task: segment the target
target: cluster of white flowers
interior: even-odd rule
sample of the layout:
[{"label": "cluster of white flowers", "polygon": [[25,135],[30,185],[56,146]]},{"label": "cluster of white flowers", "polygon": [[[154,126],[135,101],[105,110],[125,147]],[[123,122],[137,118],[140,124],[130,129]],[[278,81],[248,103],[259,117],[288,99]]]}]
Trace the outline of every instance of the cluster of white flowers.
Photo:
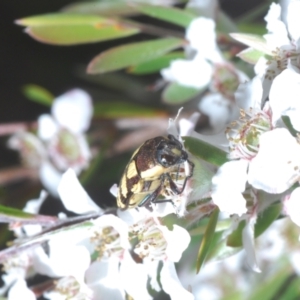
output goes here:
[{"label": "cluster of white flowers", "polygon": [[[89,221],[89,228],[82,227],[72,230],[63,231],[50,239],[47,244],[47,252],[41,245],[24,252],[21,256],[8,260],[5,264],[5,270],[7,274],[2,277],[6,285],[2,288],[2,293],[8,291],[9,300],[21,299],[24,294],[28,295],[28,299],[36,299],[36,295],[27,286],[25,280],[34,274],[42,274],[54,278],[59,278],[53,282],[43,295],[48,299],[125,299],[126,294],[136,299],[152,299],[148,292],[147,287],[148,277],[152,289],[158,291],[162,288],[165,292],[171,295],[172,299],[194,299],[193,295],[182,286],[177,276],[174,263],[179,261],[184,250],[188,247],[190,240],[190,235],[184,228],[175,225],[171,231],[157,219],[154,214],[150,213],[147,209],[142,208],[138,210],[118,211],[118,215],[106,214]],[[62,177],[58,190],[61,200],[67,209],[78,214],[83,214],[95,212],[99,214],[104,213],[92,200],[81,186],[73,170],[69,169]],[[31,212],[36,212],[43,201],[44,194],[41,199],[32,201]],[[36,232],[42,229],[39,225],[25,225],[24,230],[28,233],[27,226],[39,226],[33,231]],[[160,269],[160,285],[157,280],[157,273]]]},{"label": "cluster of white flowers", "polygon": [[26,167],[37,169],[39,173],[39,177],[45,188],[54,195],[57,196],[57,187],[60,181],[62,173],[69,168],[73,168],[78,175],[84,169],[88,167],[92,155],[84,133],[86,132],[90,125],[93,111],[92,101],[89,95],[84,91],[80,89],[74,89],[55,99],[52,104],[51,115],[47,114],[41,115],[38,119],[38,123],[37,134],[26,131],[18,132],[11,137],[8,142],[8,146],[13,149],[20,151],[21,157],[23,162]]},{"label": "cluster of white flowers", "polygon": [[299,137],[291,132],[282,120],[283,115],[288,117],[295,131],[299,131],[299,95],[300,83],[299,56],[297,45],[300,34],[300,27],[299,18],[294,17],[300,12],[300,1],[291,1],[288,7],[286,19],[291,39],[289,39],[285,24],[279,19],[281,12],[279,4],[272,4],[266,18],[268,33],[265,37],[268,45],[274,54],[262,68],[265,58],[261,58],[256,67],[258,74],[250,81],[240,85],[235,95],[237,104],[240,108],[240,118],[229,126],[226,132],[229,143],[229,155],[230,161],[222,165],[212,180],[213,184],[212,198],[215,204],[219,206],[220,210],[233,215],[238,215],[240,220],[246,220],[246,225],[243,231],[243,238],[244,246],[248,254],[249,263],[254,270],[258,270],[253,249],[254,227],[258,213],[274,202],[283,201],[283,213],[289,216],[296,224],[300,225],[299,203],[298,194],[300,189],[293,186],[300,181],[300,144]]},{"label": "cluster of white flowers", "polygon": [[[183,86],[190,87],[199,90],[199,94],[207,88],[209,89],[209,93],[201,98],[198,109],[209,117],[210,124],[215,133],[224,129],[226,124],[234,119],[238,116],[238,110],[234,102],[234,93],[239,84],[248,79],[247,75],[240,71],[233,65],[223,57],[221,52],[217,44],[217,38],[215,29],[216,25],[214,19],[206,17],[200,17],[193,20],[187,29],[185,37],[189,43],[185,48],[187,59],[177,59],[171,62],[170,67],[160,70],[164,79],[169,82],[175,82]],[[209,3],[208,7],[203,10],[206,11],[213,5]],[[197,7],[201,6],[198,0]]]}]

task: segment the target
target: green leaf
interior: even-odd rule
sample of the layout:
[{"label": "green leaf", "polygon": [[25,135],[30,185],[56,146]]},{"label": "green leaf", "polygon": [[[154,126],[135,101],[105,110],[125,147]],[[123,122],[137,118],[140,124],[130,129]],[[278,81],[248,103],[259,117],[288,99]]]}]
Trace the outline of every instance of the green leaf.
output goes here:
[{"label": "green leaf", "polygon": [[53,102],[54,98],[54,97],[49,91],[42,87],[34,84],[27,84],[22,89],[25,96],[30,100],[47,106],[51,106]]},{"label": "green leaf", "polygon": [[123,0],[107,0],[109,1],[94,2],[96,1],[87,2],[83,2],[73,3],[67,6],[62,9],[63,12],[71,13],[88,14],[95,14],[103,16],[108,16],[127,15],[131,15],[134,13],[132,7],[131,7]]},{"label": "green leaf", "polygon": [[224,232],[218,232],[219,236],[219,238],[215,244],[211,248],[207,258],[207,262],[209,260],[214,261],[218,261],[223,260],[236,254],[242,250],[244,248],[240,247],[231,247],[226,244],[226,240],[221,238],[224,234]]},{"label": "green leaf", "polygon": [[224,164],[224,163],[228,161],[226,152],[216,147],[201,140],[191,137],[183,137],[185,144],[186,149],[194,155],[216,166],[220,166]]},{"label": "green leaf", "polygon": [[287,286],[285,290],[282,294],[281,300],[282,299],[287,300],[291,300],[300,299],[300,278],[295,275],[292,277],[291,275],[291,278],[293,278],[292,282]]},{"label": "green leaf", "polygon": [[192,87],[184,86],[179,84],[175,82],[171,82],[173,83],[168,84],[166,88],[164,90],[162,96],[164,104],[165,103],[175,105],[182,104],[190,100],[200,94],[205,89],[199,89]]},{"label": "green leaf", "polygon": [[[238,26],[238,30],[235,31],[237,31],[245,33],[247,33],[259,35],[263,35],[267,33],[266,26],[265,28],[265,24],[261,23],[254,23],[252,19],[251,23],[239,23]],[[231,32],[233,32],[232,30]]]},{"label": "green leaf", "polygon": [[211,246],[215,231],[218,219],[219,211],[217,207],[212,214],[211,213],[210,219],[205,232],[201,241],[201,242],[197,258],[196,267],[196,273],[199,273],[201,267],[205,261],[207,255]]},{"label": "green leaf", "polygon": [[[215,230],[215,232],[223,231],[229,228],[232,221],[229,219],[224,219],[226,220],[222,220],[218,221]],[[203,224],[200,224],[202,225],[196,227],[191,230],[189,230],[190,235],[192,236],[197,235],[201,235],[205,233],[207,227],[207,223]]]},{"label": "green leaf", "polygon": [[241,33],[231,33],[230,36],[236,40],[244,44],[265,54],[272,55],[272,49],[269,49],[269,48],[265,39],[261,36],[253,34]]},{"label": "green leaf", "polygon": [[219,10],[218,13],[217,23],[216,26],[217,31],[222,33],[229,34],[229,33],[238,31],[238,29],[235,22],[224,12],[221,10]]},{"label": "green leaf", "polygon": [[94,116],[99,117],[113,119],[122,118],[145,117],[149,117],[166,116],[166,113],[160,110],[155,109],[139,105],[126,102],[97,102],[94,106]]},{"label": "green leaf", "polygon": [[25,31],[31,36],[41,42],[59,45],[71,45],[104,41],[129,36],[138,33],[139,29],[133,27],[116,20],[100,17],[93,15],[55,13],[57,14],[48,14],[35,16],[22,19],[16,21],[18,25],[28,26]]},{"label": "green leaf", "polygon": [[19,222],[23,224],[49,224],[54,222],[58,218],[51,216],[37,215],[24,212],[24,211],[17,209],[1,205],[0,206],[0,222],[3,223]]},{"label": "green leaf", "polygon": [[[194,164],[194,168],[193,175],[191,179],[191,186],[193,186],[193,188],[189,195],[190,199],[201,199],[201,203],[205,202],[204,196],[205,197],[210,194],[211,191],[212,179],[215,174],[215,173],[212,169],[207,163],[200,159],[195,159],[194,157],[190,159],[192,160]],[[212,205],[208,205],[206,209],[205,208],[205,213],[208,215],[214,208]]]},{"label": "green leaf", "polygon": [[295,137],[299,134],[298,133],[293,127],[289,117],[287,116],[282,116],[282,118],[281,116],[282,120],[287,128],[291,134]]},{"label": "green leaf", "polygon": [[130,67],[128,70],[129,73],[138,75],[154,73],[160,71],[160,70],[169,66],[171,61],[177,59],[186,57],[182,51],[178,51],[176,52],[169,53],[167,54],[162,56],[138,65]]},{"label": "green leaf", "polygon": [[[255,223],[254,234],[255,238],[259,236],[277,219],[281,212],[282,208],[282,204],[281,203],[278,203],[271,205],[267,208],[258,216],[256,224]],[[231,247],[241,247],[242,245],[242,233],[243,229],[245,226],[245,221],[241,221],[243,222],[240,222],[237,229],[228,236],[227,241],[227,245]]]},{"label": "green leaf", "polygon": [[238,53],[237,56],[239,57],[246,62],[252,64],[256,64],[259,59],[263,56],[264,56],[264,53],[261,51],[254,49],[250,47]]},{"label": "green leaf", "polygon": [[184,40],[176,38],[165,38],[142,42],[138,42],[121,46],[115,47],[104,52],[94,58],[88,65],[87,72],[91,74],[103,73],[117,70],[149,61],[161,56],[175,49],[180,47],[184,44]]},{"label": "green leaf", "polygon": [[283,297],[277,297],[278,293],[281,288],[286,282],[288,278],[292,272],[291,268],[287,267],[286,264],[282,264],[282,265],[278,271],[272,276],[268,278],[263,278],[263,279],[256,289],[253,289],[253,291],[251,295],[246,299],[251,300],[256,300],[261,299],[265,300],[282,299],[287,299]]},{"label": "green leaf", "polygon": [[133,4],[132,7],[138,11],[142,13],[151,17],[175,24],[187,28],[193,20],[193,19],[197,18],[197,15],[191,13],[191,12],[177,8],[173,7],[160,6],[156,5],[144,4]]}]

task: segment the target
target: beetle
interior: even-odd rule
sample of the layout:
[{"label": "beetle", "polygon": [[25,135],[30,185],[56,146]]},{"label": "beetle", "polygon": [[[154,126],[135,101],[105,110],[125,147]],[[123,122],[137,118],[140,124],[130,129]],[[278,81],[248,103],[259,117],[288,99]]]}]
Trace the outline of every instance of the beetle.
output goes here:
[{"label": "beetle", "polygon": [[[170,134],[167,136],[159,136],[148,140],[141,145],[133,154],[125,169],[122,177],[120,181],[117,197],[117,204],[120,209],[124,210],[129,208],[140,207],[151,203],[168,202],[173,202],[169,199],[156,199],[164,192],[165,186],[168,186],[175,195],[181,194],[184,190],[188,179],[192,177],[193,173],[194,165],[188,158],[188,154],[183,148],[181,142]],[[187,161],[190,166],[190,174],[185,177],[181,188],[178,187],[173,179],[179,176],[174,176],[174,173],[179,172],[180,165]]]}]

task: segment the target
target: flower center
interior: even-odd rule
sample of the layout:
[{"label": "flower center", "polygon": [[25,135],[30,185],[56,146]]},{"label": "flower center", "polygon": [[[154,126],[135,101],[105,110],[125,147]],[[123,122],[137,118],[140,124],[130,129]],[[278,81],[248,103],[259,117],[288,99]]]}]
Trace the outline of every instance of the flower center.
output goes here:
[{"label": "flower center", "polygon": [[297,54],[297,53],[294,46],[289,45],[278,48],[271,53],[273,54],[266,64],[268,64],[268,68],[266,69],[265,78],[266,79],[271,81],[284,70],[287,68],[288,63],[289,59],[294,63],[292,64],[298,65],[297,62],[299,58],[299,54]]},{"label": "flower center", "polygon": [[231,127],[227,128],[226,133],[227,137],[229,141],[229,146],[230,152],[229,157],[232,159],[240,158],[250,160],[257,154],[259,147],[259,136],[263,133],[272,129],[271,118],[266,112],[260,111],[255,114],[254,115],[251,108],[248,112],[241,110],[239,120],[231,123]]},{"label": "flower center", "polygon": [[59,131],[57,138],[57,148],[59,153],[63,156],[71,163],[77,161],[80,156],[80,148],[76,136],[69,131],[65,129],[63,129]]},{"label": "flower center", "polygon": [[239,84],[240,83],[239,78],[234,68],[234,67],[229,64],[218,64],[215,68],[213,79],[211,87],[212,90],[220,93],[229,99],[235,100],[234,99],[234,93],[237,89]]},{"label": "flower center", "polygon": [[92,295],[86,292],[81,292],[80,289],[80,283],[72,276],[67,276],[69,277],[64,277],[56,281],[55,291],[64,296],[66,300],[72,300],[70,299],[77,300],[88,300],[92,299]]},{"label": "flower center", "polygon": [[146,257],[152,260],[163,260],[166,256],[165,252],[167,247],[167,243],[161,231],[156,224],[152,218],[141,221],[144,224],[134,224],[132,233],[137,237],[139,241],[135,247],[134,252],[139,255],[140,258],[143,259]]},{"label": "flower center", "polygon": [[106,259],[112,256],[122,257],[124,249],[122,248],[120,239],[120,235],[112,226],[105,227],[98,231],[95,231],[93,236],[91,238],[91,242],[95,247],[95,252],[93,256],[96,255],[96,260]]}]

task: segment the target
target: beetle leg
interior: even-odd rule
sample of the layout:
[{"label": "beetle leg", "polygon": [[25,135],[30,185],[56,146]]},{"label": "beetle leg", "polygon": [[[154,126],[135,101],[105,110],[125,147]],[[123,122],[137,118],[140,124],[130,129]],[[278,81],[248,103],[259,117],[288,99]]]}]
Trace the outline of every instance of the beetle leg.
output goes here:
[{"label": "beetle leg", "polygon": [[155,200],[159,195],[162,190],[163,185],[161,183],[152,193],[148,195],[142,200],[138,206],[140,207],[141,206],[147,205],[147,203],[155,202]]},{"label": "beetle leg", "polygon": [[192,177],[194,168],[194,163],[188,160],[187,161],[191,168],[190,174],[189,175],[185,177],[181,190],[179,189],[171,177],[169,173],[166,173],[165,175],[167,178],[168,179],[171,190],[177,195],[182,193],[184,190],[188,179]]}]

